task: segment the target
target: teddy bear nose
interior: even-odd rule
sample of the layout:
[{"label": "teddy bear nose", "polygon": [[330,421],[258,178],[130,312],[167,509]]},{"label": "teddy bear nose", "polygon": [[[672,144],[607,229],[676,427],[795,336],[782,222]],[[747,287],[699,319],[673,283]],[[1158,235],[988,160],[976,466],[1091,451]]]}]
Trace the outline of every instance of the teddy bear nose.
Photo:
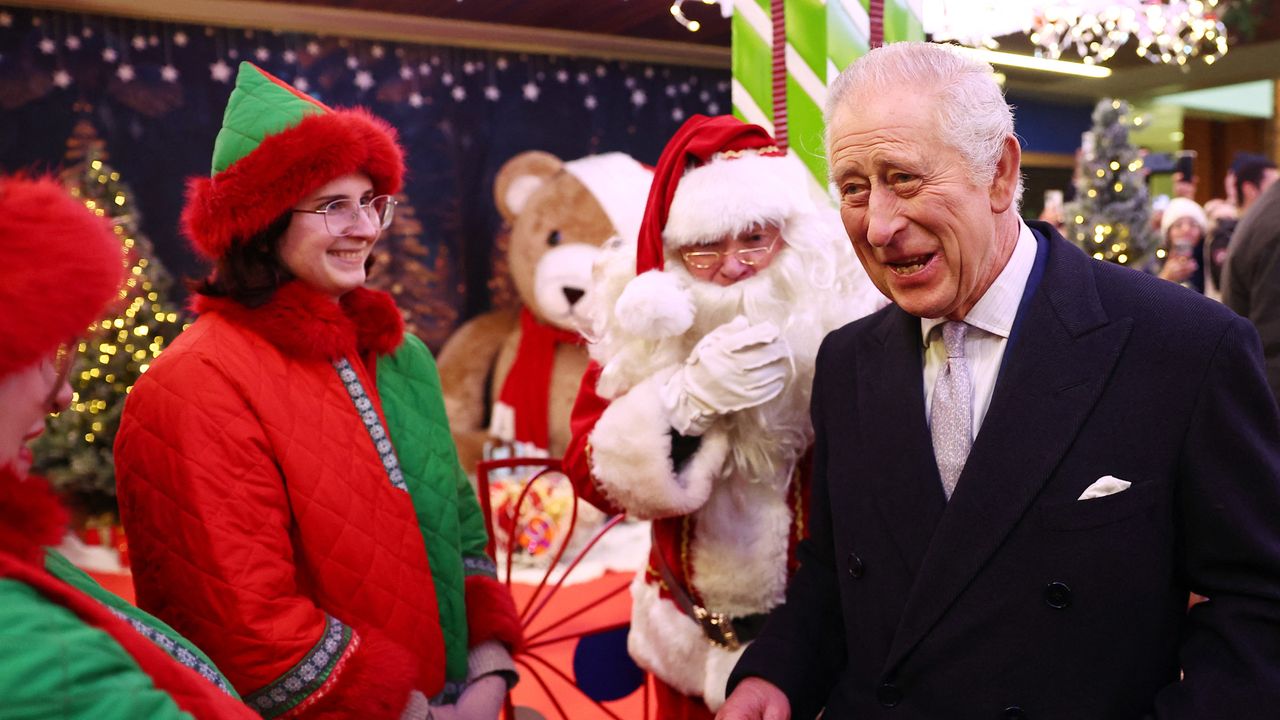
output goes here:
[{"label": "teddy bear nose", "polygon": [[581,289],[572,287],[563,287],[562,291],[570,306],[572,306],[585,295],[585,291]]}]

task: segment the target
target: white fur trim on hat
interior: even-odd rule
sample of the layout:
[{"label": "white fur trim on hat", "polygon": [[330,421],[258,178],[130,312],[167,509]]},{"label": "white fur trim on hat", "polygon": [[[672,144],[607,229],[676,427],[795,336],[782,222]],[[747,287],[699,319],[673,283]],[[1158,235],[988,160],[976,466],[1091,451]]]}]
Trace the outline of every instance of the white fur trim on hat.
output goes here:
[{"label": "white fur trim on hat", "polygon": [[687,170],[681,178],[672,202],[663,234],[665,247],[674,248],[715,242],[727,235],[735,235],[753,226],[769,223],[780,225],[793,214],[812,212],[815,206],[809,194],[806,170],[794,156],[764,156],[749,151],[737,156],[717,156],[707,164]]},{"label": "white fur trim on hat", "polygon": [[1207,233],[1208,225],[1207,217],[1200,205],[1187,198],[1179,197],[1171,199],[1163,212],[1161,219],[1161,236],[1167,239],[1170,228],[1181,218],[1191,218],[1201,229],[1202,234]]},{"label": "white fur trim on hat", "polygon": [[612,152],[583,158],[565,163],[564,168],[578,179],[592,194],[600,204],[614,227],[622,237],[633,243],[637,240],[653,175],[652,171],[624,153]]},{"label": "white fur trim on hat", "polygon": [[652,269],[628,282],[619,297],[614,309],[615,319],[626,332],[645,339],[658,340],[682,335],[692,326],[694,315],[693,301],[689,290],[676,275]]}]

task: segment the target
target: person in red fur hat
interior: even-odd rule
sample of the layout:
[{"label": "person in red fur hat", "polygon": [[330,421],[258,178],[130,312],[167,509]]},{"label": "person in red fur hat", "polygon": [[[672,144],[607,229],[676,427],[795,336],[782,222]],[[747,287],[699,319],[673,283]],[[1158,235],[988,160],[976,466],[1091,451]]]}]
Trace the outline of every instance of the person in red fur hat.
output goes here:
[{"label": "person in red fur hat", "polygon": [[0,178],[0,336],[6,340],[0,347],[0,628],[0,694],[5,708],[23,717],[93,718],[255,718],[204,654],[160,621],[111,594],[48,547],[60,542],[68,524],[68,515],[44,480],[27,476],[33,458],[27,443],[43,433],[46,414],[66,408],[73,394],[67,379],[79,335],[95,321],[123,281],[122,247],[108,226],[72,197],[53,179]]},{"label": "person in red fur hat", "polygon": [[215,267],[194,289],[197,319],[157,360],[131,391],[114,445],[121,516],[130,540],[138,602],[200,644],[263,717],[422,718],[495,719],[515,675],[510,651],[521,642],[520,627],[509,592],[497,579],[478,500],[458,462],[447,423],[434,361],[421,341],[404,331],[400,312],[389,295],[364,288],[371,249],[391,221],[405,165],[394,128],[361,109],[330,109],[249,63],[242,63],[214,149],[212,176],[189,180],[183,230]]}]

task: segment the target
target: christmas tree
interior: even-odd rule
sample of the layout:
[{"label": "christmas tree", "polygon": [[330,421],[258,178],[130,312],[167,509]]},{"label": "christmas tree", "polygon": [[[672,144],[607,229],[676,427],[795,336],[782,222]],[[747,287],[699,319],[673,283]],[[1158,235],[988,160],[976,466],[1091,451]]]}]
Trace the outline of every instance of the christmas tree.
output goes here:
[{"label": "christmas tree", "polygon": [[184,327],[179,314],[167,304],[164,296],[170,281],[164,269],[151,255],[150,243],[138,233],[138,217],[133,208],[133,194],[108,163],[104,145],[88,120],[81,119],[68,142],[68,169],[61,174],[64,183],[91,211],[110,219],[125,250],[127,282],[103,319],[87,329],[78,346],[79,355],[70,378],[73,394],[70,408],[48,419],[47,430],[35,444],[36,472],[45,476],[75,509],[91,519],[116,513],[113,444],[124,402],[135,381],[161,351]]},{"label": "christmas tree", "polygon": [[1157,239],[1149,227],[1150,210],[1140,150],[1129,142],[1129,128],[1143,121],[1133,114],[1127,102],[1107,98],[1099,102],[1092,115],[1093,128],[1084,134],[1076,182],[1077,200],[1065,207],[1066,236],[1095,258],[1135,267],[1145,258]]}]

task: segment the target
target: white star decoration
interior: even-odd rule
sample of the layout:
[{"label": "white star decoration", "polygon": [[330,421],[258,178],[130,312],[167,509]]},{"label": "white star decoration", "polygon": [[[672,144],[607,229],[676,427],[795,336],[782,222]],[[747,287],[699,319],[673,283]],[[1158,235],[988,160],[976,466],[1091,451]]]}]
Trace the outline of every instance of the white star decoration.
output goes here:
[{"label": "white star decoration", "polygon": [[161,76],[164,81],[172,83],[178,81],[179,73],[175,66],[171,64],[167,64],[162,67],[160,72]]},{"label": "white star decoration", "polygon": [[285,50],[282,54],[282,58],[284,62],[292,64],[296,62],[297,58],[297,53],[292,50]]},{"label": "white star decoration", "polygon": [[671,115],[673,121],[680,121],[684,119],[684,113],[682,109],[677,107],[672,110]]},{"label": "white star decoration", "polygon": [[596,109],[598,103],[596,97],[593,95],[587,95],[584,99],[584,105],[587,109],[592,110]]},{"label": "white star decoration", "polygon": [[135,72],[133,67],[127,63],[122,63],[117,69],[116,74],[122,82],[131,82],[135,77]]},{"label": "white star decoration", "polygon": [[597,65],[595,72],[596,76],[601,78],[605,76],[607,71],[605,65]]},{"label": "white star decoration", "polygon": [[71,84],[72,79],[69,73],[64,69],[59,69],[53,73],[53,81],[56,86],[60,88],[67,88]]},{"label": "white star decoration", "polygon": [[407,66],[401,66],[399,72],[399,76],[404,80],[410,80],[413,76],[414,72],[413,69]]},{"label": "white star decoration", "polygon": [[494,101],[500,100],[500,90],[494,85],[485,86],[484,93],[487,100]]},{"label": "white star decoration", "polygon": [[39,49],[43,54],[52,55],[56,48],[56,44],[52,39],[45,37],[38,44]]},{"label": "white star decoration", "polygon": [[179,47],[185,47],[187,44],[189,39],[185,32],[181,31],[176,31],[173,36],[173,43]]},{"label": "white star decoration", "polygon": [[631,95],[631,101],[634,106],[639,107],[643,106],[647,101],[647,97],[644,91],[640,89],[635,89]]},{"label": "white star decoration", "polygon": [[13,18],[11,14],[7,12],[0,12],[0,27],[11,27],[13,22]]},{"label": "white star decoration", "polygon": [[348,56],[346,60],[346,64],[348,68],[353,70],[357,68],[359,64],[358,59],[354,56]]},{"label": "white star decoration", "polygon": [[231,67],[223,60],[219,59],[216,63],[214,63],[209,66],[211,78],[216,81],[225,83],[228,82],[231,76]]},{"label": "white star decoration", "polygon": [[365,70],[362,70],[356,73],[354,81],[355,85],[362,90],[366,91],[372,88],[375,83],[371,73]]},{"label": "white star decoration", "polygon": [[452,91],[452,95],[455,100],[459,102],[465,100],[466,96],[466,91],[461,85],[453,87],[455,88]]},{"label": "white star decoration", "polygon": [[294,87],[298,90],[304,93],[308,91],[309,87],[309,83],[305,77],[297,77],[293,82]]},{"label": "white star decoration", "polygon": [[707,104],[707,110],[710,115],[718,115],[719,113],[720,107],[718,103],[713,101]]},{"label": "white star decoration", "polygon": [[452,73],[446,72],[441,75],[441,81],[444,85],[448,86],[453,84],[454,80]]},{"label": "white star decoration", "polygon": [[306,46],[307,52],[311,55],[317,55],[320,51],[320,47],[318,43],[314,41],[310,41]]},{"label": "white star decoration", "polygon": [[256,49],[255,54],[256,59],[260,62],[265,62],[270,59],[270,51],[265,46],[261,46]]},{"label": "white star decoration", "polygon": [[152,47],[157,47],[159,44],[159,39],[157,35],[153,34],[147,37],[147,41],[148,45]]},{"label": "white star decoration", "polygon": [[635,88],[636,84],[635,78],[629,76],[625,78],[624,84],[626,88],[631,89]]},{"label": "white star decoration", "polygon": [[465,75],[471,75],[475,73],[476,69],[475,63],[469,61],[464,63],[463,68]]},{"label": "white star decoration", "polygon": [[140,35],[137,35],[132,38],[131,43],[132,47],[136,50],[141,51],[146,48],[146,38]]},{"label": "white star decoration", "polygon": [[504,57],[500,56],[495,60],[495,65],[499,71],[505,71],[508,67],[508,60]]},{"label": "white star decoration", "polygon": [[114,48],[108,47],[103,49],[102,54],[102,58],[105,62],[114,63],[118,57],[117,51]]},{"label": "white star decoration", "polygon": [[589,80],[588,76],[586,72],[579,72],[577,75],[577,82],[581,85],[585,85]]},{"label": "white star decoration", "polygon": [[65,44],[68,49],[74,51],[78,50],[81,46],[81,38],[75,35],[68,35],[65,40]]},{"label": "white star decoration", "polygon": [[534,82],[529,82],[524,85],[522,89],[523,91],[523,97],[528,101],[537,101],[540,93],[539,87]]},{"label": "white star decoration", "polygon": [[677,93],[676,87],[672,85],[668,85],[665,89],[665,94],[669,97],[675,97]]},{"label": "white star decoration", "polygon": [[383,58],[385,54],[385,50],[383,46],[379,44],[376,44],[371,47],[370,52],[373,58],[379,59]]},{"label": "white star decoration", "polygon": [[431,74],[431,67],[428,63],[424,62],[418,65],[418,73],[423,76],[427,76]]},{"label": "white star decoration", "polygon": [[408,96],[408,101],[411,106],[415,108],[420,108],[423,104],[423,96],[419,93],[415,91]]}]

